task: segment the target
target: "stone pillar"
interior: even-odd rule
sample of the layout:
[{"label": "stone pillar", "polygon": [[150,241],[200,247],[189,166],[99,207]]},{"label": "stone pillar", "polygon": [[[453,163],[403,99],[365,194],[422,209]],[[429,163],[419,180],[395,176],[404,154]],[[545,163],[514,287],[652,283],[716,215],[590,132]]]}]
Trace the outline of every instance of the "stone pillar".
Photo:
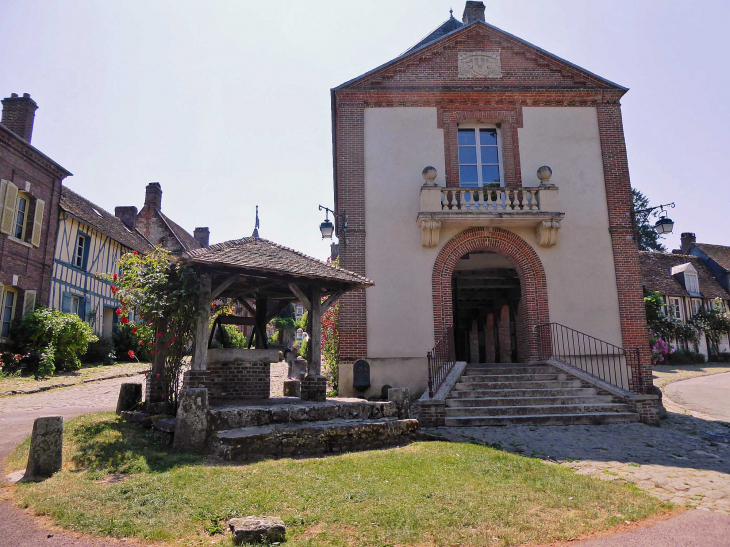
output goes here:
[{"label": "stone pillar", "polygon": [[194,344],[190,370],[186,371],[183,376],[183,389],[191,389],[207,387],[208,378],[207,367],[207,361],[208,341],[210,334],[209,321],[210,323],[210,306],[212,299],[211,294],[211,279],[209,275],[205,274],[200,276],[201,293],[199,303],[199,315],[196,322],[195,333],[195,340]]},{"label": "stone pillar", "polygon": [[309,401],[324,401],[326,398],[326,380],[321,374],[321,304],[322,294],[320,286],[314,286],[311,295],[311,307],[308,318],[309,318],[310,336],[308,344],[308,375],[301,381],[301,399]]},{"label": "stone pillar", "polygon": [[137,409],[142,400],[142,385],[137,383],[123,383],[120,388],[116,410],[116,413],[119,414],[124,411],[133,410]]},{"label": "stone pillar", "polygon": [[173,445],[175,449],[186,452],[201,452],[205,449],[207,438],[209,401],[208,396],[208,390],[203,388],[184,389],[180,392]]},{"label": "stone pillar", "polygon": [[524,315],[522,299],[520,299],[517,304],[515,316],[516,330],[517,352],[518,362],[522,363],[525,362],[525,330]]},{"label": "stone pillar", "polygon": [[411,404],[409,388],[390,388],[388,391],[388,400],[395,403],[399,419],[410,419],[410,408]]},{"label": "stone pillar", "polygon": [[479,342],[478,327],[478,323],[476,319],[473,319],[471,325],[469,332],[469,350],[470,356],[469,363],[479,363]]},{"label": "stone pillar", "polygon": [[62,452],[63,420],[62,416],[38,417],[34,422],[32,433],[30,450],[24,478],[31,479],[46,478],[61,470],[62,464]]},{"label": "stone pillar", "polygon": [[496,363],[494,330],[494,313],[490,312],[486,318],[484,331],[485,347],[485,359],[486,363]]},{"label": "stone pillar", "polygon": [[500,363],[511,363],[511,348],[510,325],[510,315],[508,306],[504,305],[501,309],[499,319],[498,331],[500,351]]}]

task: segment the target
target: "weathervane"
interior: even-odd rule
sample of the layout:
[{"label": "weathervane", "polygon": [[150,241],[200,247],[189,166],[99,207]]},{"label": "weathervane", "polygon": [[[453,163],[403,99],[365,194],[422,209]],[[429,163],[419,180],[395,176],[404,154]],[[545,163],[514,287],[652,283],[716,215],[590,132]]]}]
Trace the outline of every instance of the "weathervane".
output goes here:
[{"label": "weathervane", "polygon": [[255,227],[252,235],[253,237],[258,239],[259,237],[259,232],[258,230],[260,226],[258,211],[258,205],[256,205],[256,212]]}]

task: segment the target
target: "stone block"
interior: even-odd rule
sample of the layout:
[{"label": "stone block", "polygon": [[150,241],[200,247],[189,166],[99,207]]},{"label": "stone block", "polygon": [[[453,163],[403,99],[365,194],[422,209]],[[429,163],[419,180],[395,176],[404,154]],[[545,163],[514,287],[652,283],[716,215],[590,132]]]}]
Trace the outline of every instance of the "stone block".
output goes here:
[{"label": "stone block", "polygon": [[243,518],[235,518],[230,520],[228,524],[235,545],[266,542],[271,543],[281,542],[285,541],[286,529],[283,521],[280,517],[262,516],[250,516]]},{"label": "stone block", "polygon": [[120,388],[116,409],[116,413],[120,414],[124,411],[136,410],[142,402],[142,385],[137,383],[123,383]]},{"label": "stone block", "polygon": [[31,445],[25,475],[26,479],[37,479],[49,477],[62,469],[62,460],[63,418],[60,416],[38,417],[34,422],[31,440]]},{"label": "stone block", "polygon": [[301,356],[297,356],[291,363],[289,367],[289,372],[288,377],[293,379],[302,380],[306,376],[307,368],[307,363],[305,359]]},{"label": "stone block", "polygon": [[320,376],[308,375],[301,381],[301,400],[306,401],[317,401],[321,402],[326,400],[326,378]]},{"label": "stone block", "polygon": [[290,397],[300,397],[301,393],[301,384],[300,380],[294,379],[284,380],[283,387],[283,395]]},{"label": "stone block", "polygon": [[204,450],[207,441],[209,401],[208,396],[208,390],[203,388],[185,389],[180,392],[173,445],[175,449],[187,452],[200,452]]},{"label": "stone block", "polygon": [[396,404],[395,405],[397,410],[397,417],[400,419],[410,419],[410,413],[411,401],[409,388],[392,388],[388,390],[388,400]]}]

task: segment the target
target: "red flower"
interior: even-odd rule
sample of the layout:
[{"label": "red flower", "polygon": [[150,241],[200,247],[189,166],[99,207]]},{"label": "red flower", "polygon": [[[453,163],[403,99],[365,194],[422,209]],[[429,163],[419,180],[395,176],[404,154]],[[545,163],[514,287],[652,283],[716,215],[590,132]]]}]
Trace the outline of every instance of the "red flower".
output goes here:
[{"label": "red flower", "polygon": [[160,378],[161,374],[160,376],[160,373],[157,373],[156,376],[158,378]]},{"label": "red flower", "polygon": [[117,316],[122,315],[122,310],[121,308],[117,308],[115,313],[116,313]]},{"label": "red flower", "polygon": [[110,289],[113,294],[116,294],[117,290],[117,288],[113,285],[111,285]]},{"label": "red flower", "polygon": [[140,340],[140,345],[143,346],[145,345],[144,341]]},{"label": "red flower", "polygon": [[132,331],[133,334],[136,333],[137,330],[135,326],[134,328],[133,326]]},{"label": "red flower", "polygon": [[163,336],[163,334],[161,333],[157,333],[157,337],[159,338]]},{"label": "red flower", "polygon": [[151,321],[149,321],[149,325],[152,325],[153,322]]},{"label": "red flower", "polygon": [[129,350],[128,353],[128,355],[130,359],[134,359],[135,358],[135,354],[133,350]]},{"label": "red flower", "polygon": [[157,350],[153,350],[152,349],[151,354],[157,354]]},{"label": "red flower", "polygon": [[178,342],[177,341],[177,340],[174,336],[172,339],[172,343]]},{"label": "red flower", "polygon": [[113,275],[113,280],[116,281],[117,281],[118,278],[116,273],[114,274]]},{"label": "red flower", "polygon": [[133,252],[134,255],[138,255],[138,253],[136,250],[134,251]]},{"label": "red flower", "polygon": [[123,316],[120,321],[123,324],[128,324],[129,322],[129,320],[127,316]]}]

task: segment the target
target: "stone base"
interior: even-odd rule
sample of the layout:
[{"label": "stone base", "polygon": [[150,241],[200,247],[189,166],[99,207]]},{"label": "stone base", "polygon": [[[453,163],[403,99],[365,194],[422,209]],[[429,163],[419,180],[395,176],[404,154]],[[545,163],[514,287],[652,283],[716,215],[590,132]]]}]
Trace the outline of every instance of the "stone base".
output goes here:
[{"label": "stone base", "polygon": [[660,414],[662,406],[661,401],[657,396],[651,395],[647,395],[643,396],[639,396],[633,403],[629,402],[633,411],[639,414],[639,421],[647,425],[660,426]]},{"label": "stone base", "polygon": [[201,452],[205,449],[208,433],[208,414],[209,408],[208,391],[202,387],[197,389],[184,389],[180,393],[177,416],[175,426],[175,433],[173,445],[177,450],[189,452]]},{"label": "stone base", "polygon": [[49,477],[62,469],[62,452],[63,420],[62,416],[38,417],[34,422],[32,433],[30,450],[25,475],[26,479],[36,479]]},{"label": "stone base", "polygon": [[410,413],[411,401],[409,388],[390,388],[387,393],[387,399],[391,402],[395,403],[397,410],[399,419],[410,419]]},{"label": "stone base", "polygon": [[286,397],[301,397],[301,384],[300,380],[293,379],[289,379],[284,381],[283,386],[283,395]]},{"label": "stone base", "polygon": [[164,390],[164,385],[161,378],[157,378],[152,373],[148,373],[145,382],[145,403],[149,405],[163,402],[165,401]]},{"label": "stone base", "polygon": [[116,414],[120,414],[124,411],[136,410],[140,407],[142,400],[142,385],[135,383],[123,383],[120,388],[116,410]]},{"label": "stone base", "polygon": [[419,407],[419,416],[418,420],[421,427],[439,427],[445,425],[445,400],[421,400]]},{"label": "stone base", "polygon": [[325,377],[321,376],[308,375],[301,381],[301,395],[300,397],[302,401],[326,401],[326,396],[327,383]]}]

